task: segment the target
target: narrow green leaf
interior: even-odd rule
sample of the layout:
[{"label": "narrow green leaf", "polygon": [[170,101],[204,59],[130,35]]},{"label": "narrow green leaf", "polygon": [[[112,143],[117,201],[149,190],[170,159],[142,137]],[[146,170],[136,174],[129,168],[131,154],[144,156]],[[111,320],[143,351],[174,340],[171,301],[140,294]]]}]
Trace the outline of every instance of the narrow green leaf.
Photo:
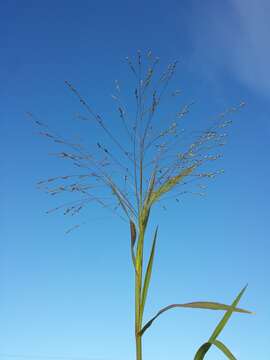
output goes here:
[{"label": "narrow green leaf", "polygon": [[145,304],[147,296],[149,286],[151,278],[153,262],[155,253],[156,239],[157,237],[158,227],[157,225],[155,232],[153,241],[151,251],[149,258],[146,272],[144,280],[143,291],[142,291],[141,310],[142,315],[143,313]]},{"label": "narrow green leaf", "polygon": [[235,311],[236,307],[245,291],[247,287],[247,284],[240,292],[234,301],[231,306],[227,311],[217,326],[209,339],[209,342],[211,342],[215,341],[227,323],[231,316],[234,311]]},{"label": "narrow green leaf", "polygon": [[[176,306],[190,308],[202,309],[217,310],[228,310],[232,307],[230,305],[214,302],[209,302],[201,301],[199,302],[194,302],[183,304],[175,304]],[[251,311],[239,308],[235,308],[234,310],[235,312],[251,314],[253,313]]]},{"label": "narrow green leaf", "polygon": [[237,360],[231,352],[223,343],[218,340],[215,340],[212,344],[216,346],[219,349],[226,355],[229,360]]},{"label": "narrow green leaf", "polygon": [[[200,360],[204,359],[205,354],[207,353],[211,346],[213,344],[218,347],[221,351],[226,352],[227,350],[227,354],[225,355],[229,354],[233,356],[227,348],[226,349],[225,345],[218,341],[217,338],[227,323],[231,316],[233,312],[236,312],[236,307],[240,300],[247,287],[247,284],[240,292],[236,298],[233,302],[231,306],[228,307],[228,309],[223,317],[215,329],[208,341],[208,342],[202,345],[197,352],[194,358],[194,360]],[[228,359],[236,359],[233,357],[231,358]]]},{"label": "narrow green leaf", "polygon": [[182,304],[172,304],[163,308],[150,320],[144,325],[141,331],[142,335],[148,327],[149,328],[152,324],[155,319],[159,316],[166,311],[176,307],[187,308],[205,309],[208,310],[224,310],[237,312],[242,313],[246,313],[251,314],[251,312],[247,310],[230,306],[225,304],[213,302],[205,302],[202,301],[198,302],[194,302]]}]

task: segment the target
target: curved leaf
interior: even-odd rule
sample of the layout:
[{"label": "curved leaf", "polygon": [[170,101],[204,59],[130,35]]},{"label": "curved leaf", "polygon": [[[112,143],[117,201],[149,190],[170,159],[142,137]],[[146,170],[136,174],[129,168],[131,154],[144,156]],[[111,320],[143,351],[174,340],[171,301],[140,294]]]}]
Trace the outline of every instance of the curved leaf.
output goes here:
[{"label": "curved leaf", "polygon": [[214,345],[220,350],[224,353],[229,360],[237,360],[228,348],[221,342],[217,340],[216,340],[212,342],[207,342],[202,345],[197,352],[194,358],[194,360],[203,360],[206,354],[212,345]]},{"label": "curved leaf", "polygon": [[185,308],[194,308],[198,309],[215,310],[222,310],[242,313],[246,313],[251,314],[251,312],[247,310],[220,303],[214,302],[205,302],[202,301],[198,302],[194,302],[182,304],[172,304],[163,308],[150,320],[144,325],[140,333],[143,334],[146,330],[146,329],[150,327],[155,319],[167,310],[178,307]]},{"label": "curved leaf", "polygon": [[221,342],[217,340],[216,339],[213,343],[213,345],[214,345],[219,349],[226,355],[229,360],[237,360],[228,348]]}]

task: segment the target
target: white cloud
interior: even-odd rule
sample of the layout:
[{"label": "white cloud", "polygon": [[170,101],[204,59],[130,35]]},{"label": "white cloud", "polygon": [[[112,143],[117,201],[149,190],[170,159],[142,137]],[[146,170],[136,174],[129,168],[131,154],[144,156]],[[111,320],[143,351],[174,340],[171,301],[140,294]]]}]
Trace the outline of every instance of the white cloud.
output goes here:
[{"label": "white cloud", "polygon": [[[258,91],[266,95],[270,95],[270,0],[229,0],[228,2],[210,1],[206,2],[208,6],[193,8],[193,21],[188,24],[193,46],[193,60],[197,62],[203,71],[205,66],[210,64],[213,71],[209,76],[215,76],[216,73],[222,72],[224,68],[228,69],[233,73],[235,78],[253,90]],[[209,75],[209,67],[207,66],[206,70]]]},{"label": "white cloud", "polygon": [[[238,77],[250,87],[265,92],[270,95],[270,2],[267,0],[232,0],[232,5],[238,18],[240,31],[233,40],[234,45],[229,55],[230,65]],[[227,25],[230,26],[229,20]]]}]

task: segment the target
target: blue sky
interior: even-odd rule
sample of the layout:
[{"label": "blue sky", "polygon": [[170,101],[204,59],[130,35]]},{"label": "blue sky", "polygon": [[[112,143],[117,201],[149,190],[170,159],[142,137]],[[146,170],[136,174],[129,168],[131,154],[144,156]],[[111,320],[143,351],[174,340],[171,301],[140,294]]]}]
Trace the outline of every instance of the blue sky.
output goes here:
[{"label": "blue sky", "polygon": [[[244,284],[250,283],[240,306],[256,311],[254,316],[234,315],[220,338],[240,360],[270,359],[268,323],[270,319],[269,214],[269,111],[269,71],[270,49],[268,41],[270,4],[265,0],[255,2],[239,0],[223,1],[112,1],[10,1],[1,4],[0,106],[2,161],[1,193],[0,312],[0,359],[6,360],[14,356],[29,359],[45,356],[113,360],[134,359],[133,320],[133,277],[129,248],[129,227],[97,206],[91,207],[77,221],[86,221],[85,225],[67,236],[64,231],[74,224],[74,219],[58,215],[45,215],[46,210],[58,205],[65,198],[57,200],[36,189],[36,182],[47,177],[62,175],[69,167],[49,156],[53,149],[52,144],[39,137],[24,112],[31,111],[57,130],[83,137],[92,142],[101,135],[96,129],[91,132],[74,122],[73,114],[81,108],[64,83],[64,79],[73,82],[100,113],[111,116],[113,105],[111,97],[115,79],[119,79],[128,90],[132,79],[124,60],[127,55],[133,56],[139,48],[145,53],[149,48],[160,57],[162,66],[178,58],[179,66],[175,80],[183,94],[179,101],[197,100],[189,119],[192,126],[245,99],[247,106],[236,115],[220,166],[226,170],[224,175],[210,183],[207,196],[203,198],[186,196],[178,207],[173,201],[167,204],[168,211],[157,208],[153,215],[152,225],[159,224],[160,229],[149,302],[146,309],[146,320],[162,307],[171,303],[209,300],[230,303]],[[145,359],[192,359],[196,350],[208,337],[220,318],[221,313],[177,309],[162,315],[145,335],[144,342]],[[212,349],[206,359],[223,360],[223,355]]]}]

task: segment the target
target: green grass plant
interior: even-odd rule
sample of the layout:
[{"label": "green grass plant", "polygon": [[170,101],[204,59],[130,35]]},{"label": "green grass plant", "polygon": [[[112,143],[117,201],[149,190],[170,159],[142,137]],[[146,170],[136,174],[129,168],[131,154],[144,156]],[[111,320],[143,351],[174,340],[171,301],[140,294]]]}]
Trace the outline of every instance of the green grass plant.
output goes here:
[{"label": "green grass plant", "polygon": [[[77,174],[58,176],[42,181],[38,185],[52,195],[72,193],[78,194],[79,198],[48,211],[64,210],[64,214],[75,215],[94,202],[119,216],[130,227],[130,240],[131,258],[134,270],[135,328],[136,360],[143,360],[142,337],[160,315],[171,309],[181,308],[225,311],[225,315],[207,342],[200,347],[193,360],[203,360],[208,350],[214,345],[229,359],[235,359],[229,349],[217,339],[233,312],[251,313],[236,306],[245,290],[243,289],[232,305],[208,301],[198,301],[182,304],[172,304],[163,308],[149,320],[144,323],[144,312],[149,293],[158,236],[158,225],[155,229],[149,256],[145,259],[146,232],[151,218],[151,209],[160,202],[173,197],[177,202],[182,194],[204,195],[205,185],[200,182],[217,177],[223,170],[209,170],[214,162],[223,155],[217,152],[224,145],[227,133],[223,133],[231,123],[230,117],[245,104],[241,102],[238,106],[229,108],[213,119],[207,129],[194,131],[187,133],[182,126],[191,110],[193,102],[179,106],[178,98],[182,94],[178,89],[170,92],[169,86],[175,73],[177,62],[171,63],[160,75],[157,71],[159,60],[149,51],[144,59],[139,50],[134,61],[127,57],[127,62],[135,81],[135,88],[131,91],[134,101],[130,110],[123,105],[121,85],[116,81],[116,94],[112,94],[126,139],[122,142],[103,117],[96,113],[75,87],[66,80],[66,85],[78,99],[83,108],[84,114],[77,114],[78,120],[97,124],[107,137],[109,144],[105,146],[100,140],[96,144],[97,155],[93,155],[86,147],[67,140],[58,134],[50,130],[49,126],[36,119],[33,114],[29,114],[31,118],[40,129],[40,134],[51,140],[58,145],[65,146],[67,150],[54,153],[58,157],[68,160],[81,172]],[[160,108],[168,93],[170,99],[177,101],[176,110],[171,114],[165,117]],[[107,190],[107,196],[103,195]]]}]

